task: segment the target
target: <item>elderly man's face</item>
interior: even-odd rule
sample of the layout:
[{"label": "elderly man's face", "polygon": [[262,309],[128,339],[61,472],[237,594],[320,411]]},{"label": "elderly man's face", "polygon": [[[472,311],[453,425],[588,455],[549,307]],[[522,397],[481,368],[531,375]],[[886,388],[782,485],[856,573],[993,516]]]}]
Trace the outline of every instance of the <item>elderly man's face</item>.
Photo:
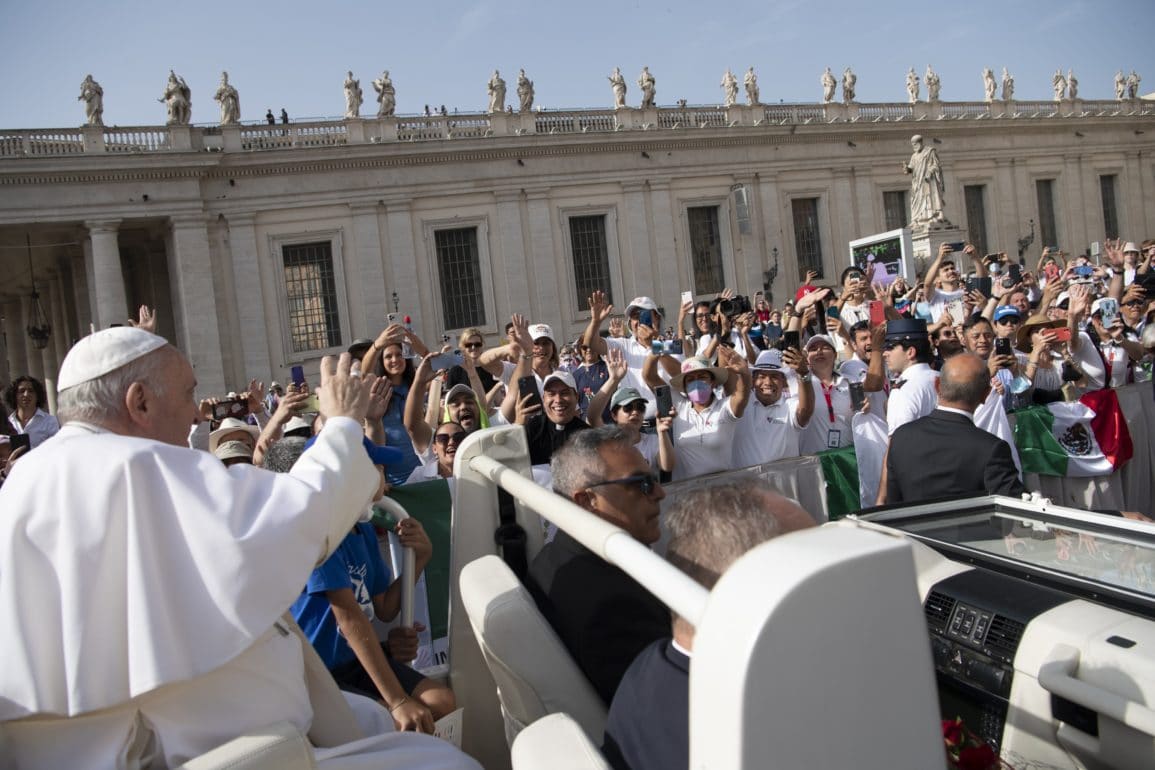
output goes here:
[{"label": "elderly man's face", "polygon": [[558,425],[565,425],[578,415],[578,397],[576,391],[560,381],[553,380],[545,387],[543,395],[544,412],[548,419]]},{"label": "elderly man's face", "polygon": [[[606,444],[598,450],[606,465],[606,475],[576,496],[578,502],[602,518],[620,527],[641,543],[650,545],[660,538],[659,519],[661,502],[665,493],[646,460],[635,447],[616,444]],[[648,495],[642,489],[648,480],[653,485]]]},{"label": "elderly man's face", "polygon": [[164,364],[155,377],[163,396],[156,396],[154,391],[149,406],[149,422],[146,437],[176,446],[187,446],[190,427],[196,422],[198,409],[195,400],[196,377],[190,364],[184,355],[171,349],[164,358]]}]

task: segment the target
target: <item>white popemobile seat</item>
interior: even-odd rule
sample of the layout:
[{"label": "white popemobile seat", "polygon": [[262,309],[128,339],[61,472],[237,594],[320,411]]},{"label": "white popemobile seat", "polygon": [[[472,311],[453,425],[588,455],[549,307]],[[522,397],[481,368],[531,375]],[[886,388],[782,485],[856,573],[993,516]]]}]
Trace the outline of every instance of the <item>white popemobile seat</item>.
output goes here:
[{"label": "white popemobile seat", "polygon": [[547,715],[563,712],[571,716],[596,746],[601,744],[607,712],[599,696],[576,664],[523,585],[499,557],[489,554],[467,565],[460,575],[462,601],[490,672],[497,686],[507,741],[511,744],[522,729]]}]

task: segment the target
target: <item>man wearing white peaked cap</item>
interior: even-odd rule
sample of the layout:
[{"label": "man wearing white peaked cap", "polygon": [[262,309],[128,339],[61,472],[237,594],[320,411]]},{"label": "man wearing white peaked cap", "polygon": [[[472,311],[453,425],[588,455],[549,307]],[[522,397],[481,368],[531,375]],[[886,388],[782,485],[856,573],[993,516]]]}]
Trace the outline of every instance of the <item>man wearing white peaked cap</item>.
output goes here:
[{"label": "man wearing white peaked cap", "polygon": [[[349,375],[349,357],[322,360],[321,410],[329,418],[317,441],[288,474],[274,474],[248,466],[225,467],[210,454],[185,447],[189,426],[196,420],[195,375],[187,359],[163,339],[137,328],[117,327],[92,334],[74,345],[60,369],[58,410],[63,426],[52,445],[19,461],[0,492],[0,727],[7,757],[18,767],[176,766],[236,737],[285,720],[306,734],[315,726],[300,638],[279,620],[317,564],[341,541],[375,494],[379,478],[363,448],[361,427],[371,383]],[[392,734],[315,751],[321,767],[356,767],[371,758],[375,767],[475,767],[471,760],[436,738]]]}]

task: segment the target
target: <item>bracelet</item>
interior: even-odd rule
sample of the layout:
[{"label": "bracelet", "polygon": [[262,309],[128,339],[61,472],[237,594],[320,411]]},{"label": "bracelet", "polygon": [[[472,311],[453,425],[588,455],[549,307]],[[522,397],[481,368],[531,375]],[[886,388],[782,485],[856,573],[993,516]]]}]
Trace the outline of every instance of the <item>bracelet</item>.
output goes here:
[{"label": "bracelet", "polygon": [[407,694],[403,699],[393,706],[389,708],[389,713],[393,713],[396,709],[408,702],[410,699]]}]

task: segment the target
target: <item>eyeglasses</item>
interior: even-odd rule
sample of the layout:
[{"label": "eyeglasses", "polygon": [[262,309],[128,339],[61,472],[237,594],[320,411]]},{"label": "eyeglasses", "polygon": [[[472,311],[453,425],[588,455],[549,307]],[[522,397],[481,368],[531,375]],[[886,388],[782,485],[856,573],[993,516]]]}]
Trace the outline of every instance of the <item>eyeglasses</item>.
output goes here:
[{"label": "eyeglasses", "polygon": [[464,431],[456,431],[456,432],[445,434],[438,434],[433,437],[434,442],[443,446],[448,445],[451,440],[456,444],[460,444],[468,434]]},{"label": "eyeglasses", "polygon": [[695,313],[694,316],[696,318],[708,318],[710,317],[708,313]]},{"label": "eyeglasses", "polygon": [[613,479],[604,481],[589,485],[589,489],[601,486],[613,484],[629,486],[637,488],[643,495],[647,496],[651,495],[660,484],[658,477],[650,473],[639,473],[618,479]]},{"label": "eyeglasses", "polygon": [[637,412],[644,412],[647,406],[646,402],[640,401],[635,401],[621,405],[617,408],[630,413]]},{"label": "eyeglasses", "polygon": [[1126,302],[1120,303],[1126,307],[1141,307],[1146,303],[1142,300],[1131,300]]},{"label": "eyeglasses", "polygon": [[483,343],[479,342],[467,342],[462,346],[466,349],[472,350],[476,349],[480,349],[483,347]]},{"label": "eyeglasses", "polygon": [[1021,319],[1016,316],[1011,316],[1000,319],[996,321],[997,324],[1006,325],[1017,324],[1021,323]]}]

